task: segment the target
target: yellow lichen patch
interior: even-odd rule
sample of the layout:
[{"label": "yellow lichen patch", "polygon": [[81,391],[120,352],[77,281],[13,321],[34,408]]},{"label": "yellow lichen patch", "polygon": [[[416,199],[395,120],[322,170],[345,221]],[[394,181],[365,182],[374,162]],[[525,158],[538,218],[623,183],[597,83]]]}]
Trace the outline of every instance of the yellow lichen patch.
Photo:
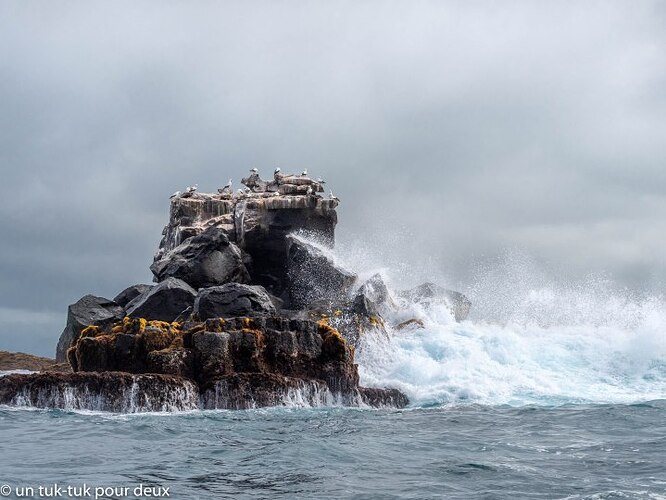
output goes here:
[{"label": "yellow lichen patch", "polygon": [[206,320],[205,325],[205,330],[209,332],[214,332],[218,333],[224,331],[225,323],[224,319],[220,318],[214,318]]},{"label": "yellow lichen patch", "polygon": [[147,321],[147,325],[157,328],[165,330],[170,328],[171,326],[170,322],[156,320],[152,320],[148,322]]},{"label": "yellow lichen patch", "polygon": [[377,327],[384,327],[384,322],[382,318],[377,316],[370,316],[369,321],[372,326]]},{"label": "yellow lichen patch", "polygon": [[111,329],[111,333],[117,334],[119,333],[123,333],[124,331],[124,326],[121,324],[117,324]]},{"label": "yellow lichen patch", "polygon": [[104,335],[100,335],[96,337],[95,338],[96,341],[102,344],[109,345],[113,344],[115,341],[115,335],[105,334]]},{"label": "yellow lichen patch", "polygon": [[82,330],[80,334],[80,338],[87,337],[93,337],[97,335],[101,330],[99,326],[94,325],[90,325]]},{"label": "yellow lichen patch", "polygon": [[141,334],[145,329],[148,323],[146,319],[142,318],[135,318],[125,317],[122,322],[122,332],[130,334]]},{"label": "yellow lichen patch", "polygon": [[344,313],[339,309],[334,311],[334,316],[338,317],[342,315]]},{"label": "yellow lichen patch", "polygon": [[150,352],[167,348],[173,341],[175,335],[168,330],[164,330],[153,327],[147,327],[140,335],[140,340],[144,347],[145,352]]},{"label": "yellow lichen patch", "polygon": [[247,318],[247,317],[242,319],[242,324],[243,328],[254,328],[254,320],[251,318]]}]

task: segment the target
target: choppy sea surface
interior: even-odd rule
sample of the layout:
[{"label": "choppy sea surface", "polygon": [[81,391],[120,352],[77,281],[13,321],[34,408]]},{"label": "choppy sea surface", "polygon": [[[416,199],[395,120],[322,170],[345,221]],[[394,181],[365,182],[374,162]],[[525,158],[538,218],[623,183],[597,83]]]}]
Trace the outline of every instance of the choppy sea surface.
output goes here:
[{"label": "choppy sea surface", "polygon": [[237,411],[200,411],[179,413],[109,414],[62,410],[0,407],[0,491],[7,484],[14,498],[21,487],[89,485],[94,499],[95,488],[128,487],[128,495],[106,490],[97,498],[134,498],[133,489],[139,485],[169,488],[169,498],[549,498],[666,498],[666,302],[662,296],[634,296],[609,289],[604,282],[570,286],[521,282],[502,269],[503,290],[495,286],[472,290],[474,308],[483,313],[457,324],[446,307],[403,304],[397,313],[386,315],[388,325],[412,318],[421,319],[424,328],[365,335],[355,353],[363,386],[398,387],[410,397],[410,406],[403,410],[291,407]]},{"label": "choppy sea surface", "polygon": [[117,415],[75,413],[59,410],[0,409],[0,483],[15,486],[61,485],[130,488],[130,496],[109,495],[98,498],[135,498],[131,493],[139,484],[169,488],[169,498],[643,498],[666,498],[666,401],[655,401],[636,404],[604,405],[567,405],[558,407],[458,405],[447,407],[400,410],[306,409],[279,408],[263,410]]}]

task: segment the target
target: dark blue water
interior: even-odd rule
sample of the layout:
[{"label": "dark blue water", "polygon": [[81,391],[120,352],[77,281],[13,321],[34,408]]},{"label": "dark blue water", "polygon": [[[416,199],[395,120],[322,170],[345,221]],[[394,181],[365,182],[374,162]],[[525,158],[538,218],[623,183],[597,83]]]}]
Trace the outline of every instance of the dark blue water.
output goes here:
[{"label": "dark blue water", "polygon": [[[398,411],[338,409],[274,409],[231,412],[200,412],[173,414],[102,415],[50,410],[0,408],[0,483],[12,486],[66,485],[119,486],[133,488],[139,484],[169,487],[170,498],[599,498],[666,498],[666,400],[639,404],[517,408],[468,405]],[[114,495],[105,498],[128,498]]]}]

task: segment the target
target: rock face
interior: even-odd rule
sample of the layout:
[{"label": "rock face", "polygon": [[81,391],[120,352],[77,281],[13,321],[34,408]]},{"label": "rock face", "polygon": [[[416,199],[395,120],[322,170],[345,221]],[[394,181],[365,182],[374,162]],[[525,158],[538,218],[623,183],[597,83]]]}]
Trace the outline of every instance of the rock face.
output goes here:
[{"label": "rock face", "polygon": [[144,318],[150,320],[173,321],[188,309],[192,307],[197,293],[192,287],[182,280],[175,278],[168,278],[163,281],[143,294],[138,296],[127,305],[126,316]]},{"label": "rock face", "polygon": [[66,360],[66,356],[67,350],[74,339],[84,328],[91,325],[106,326],[118,321],[124,316],[124,312],[123,308],[114,302],[108,299],[91,295],[87,295],[68,307],[67,323],[59,339],[56,351],[56,361],[61,362]]},{"label": "rock face", "polygon": [[295,236],[288,236],[289,246],[287,268],[287,280],[290,303],[292,308],[307,308],[316,302],[343,303],[348,299],[351,289],[356,279],[356,275],[339,266],[321,249]]},{"label": "rock face", "polygon": [[421,304],[426,308],[430,308],[434,305],[443,304],[449,308],[456,321],[460,322],[466,319],[469,313],[471,306],[471,301],[461,293],[445,289],[433,283],[427,282],[412,289],[400,292],[399,295],[410,302]]},{"label": "rock face", "polygon": [[249,281],[250,277],[243,261],[241,251],[235,244],[231,243],[224,230],[213,226],[208,228],[198,235],[188,239],[155,261],[151,266],[156,281],[160,282],[171,277],[183,280],[195,289],[214,286],[232,282],[245,283]]},{"label": "rock face", "polygon": [[269,296],[263,287],[246,285],[235,282],[220,286],[207,288],[200,290],[195,300],[193,312],[196,317],[201,320],[212,318],[240,316],[275,315],[276,310]]},{"label": "rock face", "polygon": [[[286,261],[288,249],[287,236],[296,231],[304,231],[317,234],[324,240],[333,243],[337,216],[335,209],[338,202],[332,199],[325,199],[307,192],[307,182],[302,179],[297,181],[303,185],[291,183],[283,179],[275,192],[260,192],[231,197],[231,196],[196,193],[188,197],[176,197],[171,201],[170,219],[163,231],[164,235],[154,261],[161,262],[167,254],[191,237],[201,234],[209,227],[221,229],[232,243],[238,246],[243,253],[249,256],[253,264],[249,270],[251,283],[265,286],[271,294],[280,296],[285,289]],[[291,194],[292,186],[299,192]]]}]

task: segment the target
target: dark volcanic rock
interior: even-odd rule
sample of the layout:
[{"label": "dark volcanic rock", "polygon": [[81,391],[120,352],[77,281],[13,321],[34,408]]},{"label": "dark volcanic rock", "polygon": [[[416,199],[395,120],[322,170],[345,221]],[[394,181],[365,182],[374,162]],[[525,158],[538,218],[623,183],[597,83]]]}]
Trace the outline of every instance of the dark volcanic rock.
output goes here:
[{"label": "dark volcanic rock", "polygon": [[363,284],[356,293],[352,302],[352,311],[358,314],[369,316],[381,316],[386,309],[392,309],[396,307],[391,298],[389,290],[380,274],[375,274],[365,282]]},{"label": "dark volcanic rock", "polygon": [[120,292],[116,297],[114,297],[113,301],[122,307],[124,307],[138,296],[143,294],[147,292],[152,289],[154,285],[142,284],[137,284],[129,287]]},{"label": "dark volcanic rock", "polygon": [[91,295],[87,295],[68,307],[67,323],[59,339],[56,350],[56,361],[61,362],[66,361],[67,351],[75,337],[86,327],[92,325],[107,326],[122,319],[125,314],[123,308],[114,302],[108,299]]},{"label": "dark volcanic rock", "polygon": [[152,351],[148,353],[146,360],[147,367],[149,372],[180,376],[193,378],[193,360],[194,356],[192,350],[183,348],[166,348],[160,350]]},{"label": "dark volcanic rock", "polygon": [[276,310],[272,300],[263,287],[234,283],[230,283],[225,285],[207,288],[200,290],[195,301],[193,311],[194,315],[201,320],[220,317],[266,315],[275,314]]},{"label": "dark volcanic rock", "polygon": [[316,380],[306,381],[274,374],[256,373],[243,373],[223,377],[213,382],[202,394],[202,401],[204,409],[245,409],[294,404],[300,405],[307,404],[315,406],[335,403],[334,398],[330,394],[327,385],[322,381]]},{"label": "dark volcanic rock", "polygon": [[433,283],[427,282],[412,289],[399,292],[399,295],[410,302],[422,304],[426,309],[436,304],[445,304],[458,322],[466,319],[469,313],[471,306],[471,302],[466,296],[461,293],[445,289]]},{"label": "dark volcanic rock", "polygon": [[170,277],[179,278],[195,288],[208,287],[233,282],[243,283],[248,282],[250,278],[244,263],[241,251],[235,244],[231,243],[223,230],[216,227],[210,227],[202,233],[187,240],[175,248],[163,255],[151,265],[151,269],[157,281],[163,281]]},{"label": "dark volcanic rock", "polygon": [[99,411],[124,412],[191,410],[199,407],[199,394],[197,385],[190,380],[166,375],[146,374],[140,375],[116,372],[92,373],[45,373],[22,375],[11,375],[0,378],[0,404],[46,408],[81,409]]},{"label": "dark volcanic rock", "polygon": [[192,287],[182,280],[175,278],[167,278],[146,293],[139,296],[127,305],[127,316],[152,320],[158,320],[170,322],[175,320],[182,312],[193,305],[196,296],[196,292]]},{"label": "dark volcanic rock", "polygon": [[126,318],[122,322],[107,329],[92,327],[85,329],[69,353],[73,369],[79,372],[96,372],[119,371],[141,373],[149,372],[190,377],[204,388],[206,407],[241,408],[298,402],[305,404],[385,405],[407,403],[392,392],[373,389],[366,393],[359,386],[359,378],[353,350],[341,335],[325,321],[295,320],[280,317],[218,318],[184,324]]},{"label": "dark volcanic rock", "polygon": [[257,193],[230,198],[196,192],[194,196],[186,198],[176,197],[172,199],[169,222],[163,232],[164,236],[155,257],[156,262],[162,260],[166,254],[188,239],[200,234],[210,227],[220,228],[245,254],[250,256],[253,263],[249,270],[253,283],[265,286],[271,293],[280,296],[284,290],[288,244],[286,239],[289,234],[300,230],[315,234],[332,245],[334,238],[334,230],[337,223],[336,201],[310,195],[277,195],[273,193]]},{"label": "dark volcanic rock", "polygon": [[356,280],[356,275],[338,266],[319,248],[295,236],[289,236],[288,239],[290,243],[287,266],[288,272],[288,289],[292,308],[308,308],[311,304],[322,301],[332,303],[345,302],[348,298],[351,288]]}]

